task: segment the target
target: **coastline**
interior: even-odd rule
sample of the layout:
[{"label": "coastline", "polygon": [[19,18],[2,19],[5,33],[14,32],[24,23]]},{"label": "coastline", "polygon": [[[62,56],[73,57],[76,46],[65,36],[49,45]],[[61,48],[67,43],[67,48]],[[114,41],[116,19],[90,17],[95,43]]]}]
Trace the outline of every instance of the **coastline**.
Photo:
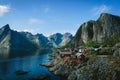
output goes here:
[{"label": "coastline", "polygon": [[111,57],[108,55],[101,55],[91,56],[90,54],[89,58],[90,59],[86,61],[76,60],[72,58],[60,58],[59,56],[55,55],[52,59],[45,63],[39,65],[47,67],[49,71],[53,73],[55,75],[60,76],[64,78],[66,78],[66,80],[99,80],[97,79],[101,80],[105,79],[104,80],[110,79],[108,80],[118,80],[120,75],[120,66],[119,68],[120,64],[120,58],[118,58],[111,56]]}]

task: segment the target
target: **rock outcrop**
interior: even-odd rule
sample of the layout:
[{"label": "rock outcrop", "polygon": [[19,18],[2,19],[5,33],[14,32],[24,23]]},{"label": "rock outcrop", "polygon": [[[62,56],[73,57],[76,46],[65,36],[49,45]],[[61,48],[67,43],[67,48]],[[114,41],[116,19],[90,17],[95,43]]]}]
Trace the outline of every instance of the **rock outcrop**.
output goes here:
[{"label": "rock outcrop", "polygon": [[78,30],[73,40],[71,41],[71,45],[76,47],[81,45],[84,44],[88,43],[94,41],[92,42],[101,43],[105,43],[109,45],[109,44],[113,45],[118,42],[120,42],[120,35],[119,37],[120,33],[120,17],[118,16],[105,13],[102,13],[98,19],[99,20],[95,21],[91,20],[82,24]]}]

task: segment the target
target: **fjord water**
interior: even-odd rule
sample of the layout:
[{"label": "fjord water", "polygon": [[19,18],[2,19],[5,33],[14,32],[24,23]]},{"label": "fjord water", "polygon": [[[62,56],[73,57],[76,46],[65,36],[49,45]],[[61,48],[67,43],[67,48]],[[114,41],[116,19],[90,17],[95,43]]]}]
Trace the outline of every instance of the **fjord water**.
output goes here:
[{"label": "fjord water", "polygon": [[[43,54],[29,56],[19,57],[5,59],[1,59],[0,62],[0,80],[28,80],[30,78],[40,75],[44,73],[47,73],[49,76],[50,74],[50,76],[49,80],[60,80],[58,76],[56,76],[49,72],[47,68],[43,66],[38,65],[45,62],[47,62],[49,59],[49,57],[47,53],[41,53]],[[28,71],[28,74],[22,75],[16,75],[15,72],[16,71],[19,70]]]}]

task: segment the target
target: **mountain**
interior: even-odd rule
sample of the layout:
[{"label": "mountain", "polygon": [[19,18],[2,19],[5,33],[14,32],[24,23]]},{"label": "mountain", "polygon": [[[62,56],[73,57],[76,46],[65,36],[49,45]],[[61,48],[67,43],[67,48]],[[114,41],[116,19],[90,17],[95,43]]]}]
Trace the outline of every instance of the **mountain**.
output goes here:
[{"label": "mountain", "polygon": [[22,55],[26,54],[28,55],[32,53],[32,54],[36,52],[39,48],[39,50],[45,50],[46,48],[46,51],[55,47],[62,46],[66,45],[73,37],[72,34],[68,33],[63,34],[57,33],[52,35],[48,37],[46,37],[42,34],[38,34],[34,35],[28,32],[18,32],[10,29],[9,25],[8,24],[6,25],[1,28],[0,29],[0,55],[4,55],[3,54],[6,56],[7,54],[8,56],[15,55],[15,56],[18,55]]},{"label": "mountain", "polygon": [[52,45],[49,41],[47,37],[46,37],[42,34],[38,34],[34,35],[29,32],[18,32],[25,37],[31,42],[37,45],[39,49],[42,48],[42,49],[45,48],[43,49],[48,48],[52,48]]},{"label": "mountain", "polygon": [[0,53],[4,52],[2,53],[8,53],[10,50],[10,43],[9,45],[10,38],[11,34],[10,36],[11,32],[11,31],[8,24],[6,25],[1,28],[0,29]]},{"label": "mountain", "polygon": [[0,53],[6,55],[4,54],[11,56],[11,52],[13,56],[18,55],[24,55],[22,54],[27,53],[28,56],[31,52],[32,52],[36,51],[37,47],[34,43],[30,42],[27,38],[22,35],[20,35],[22,34],[16,31],[11,30],[8,24],[6,25],[1,28],[0,29]]},{"label": "mountain", "polygon": [[53,47],[58,47],[63,46],[69,43],[73,38],[72,34],[68,33],[63,34],[59,33],[55,33],[57,34],[54,34],[48,37],[48,39],[53,45]]},{"label": "mountain", "polygon": [[53,34],[48,37],[44,36],[43,34],[39,34],[33,35],[31,33],[27,32],[18,32],[25,37],[31,42],[32,42],[37,45],[41,50],[41,48],[44,49],[50,49],[54,47],[63,46],[65,45],[72,40],[73,37],[72,34],[68,33],[63,34],[59,33]]},{"label": "mountain", "polygon": [[71,42],[70,44],[75,47],[85,44],[92,43],[96,43],[108,45],[113,45],[118,42],[120,42],[120,16],[118,16],[106,13],[102,13],[98,19],[99,20],[93,21],[95,20],[91,20],[82,24],[78,30],[74,38]]},{"label": "mountain", "polygon": [[63,35],[61,39],[62,39],[62,40],[60,44],[58,45],[61,46],[65,46],[67,44],[73,39],[73,35],[70,33],[66,33],[64,34]]},{"label": "mountain", "polygon": [[42,47],[46,48],[50,49],[48,48],[53,48],[52,42],[51,44],[50,42],[47,37],[46,37],[42,34],[37,34],[35,35],[38,41],[37,44]]}]

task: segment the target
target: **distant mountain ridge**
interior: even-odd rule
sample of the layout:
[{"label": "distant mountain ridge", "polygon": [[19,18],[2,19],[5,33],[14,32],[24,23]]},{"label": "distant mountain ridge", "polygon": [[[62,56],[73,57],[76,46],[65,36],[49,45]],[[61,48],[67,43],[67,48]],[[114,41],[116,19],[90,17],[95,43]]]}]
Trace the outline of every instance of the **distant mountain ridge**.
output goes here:
[{"label": "distant mountain ridge", "polygon": [[9,25],[8,24],[6,25],[1,28],[0,29],[0,53],[13,53],[17,55],[16,53],[24,53],[22,52],[27,53],[34,52],[38,49],[51,49],[55,47],[62,46],[66,45],[72,38],[73,37],[72,34],[68,33],[62,34],[58,33],[54,34],[49,37],[46,37],[42,34],[38,34],[34,35],[28,32],[18,32],[10,29]]},{"label": "distant mountain ridge", "polygon": [[65,46],[67,44],[73,39],[73,35],[71,33],[67,33],[61,34],[62,33],[58,33],[54,34],[48,37],[49,40],[53,45],[55,47]]},{"label": "distant mountain ridge", "polygon": [[92,42],[96,43],[100,43],[113,45],[118,42],[120,42],[120,16],[118,16],[106,13],[102,13],[98,19],[97,21],[91,20],[82,24],[79,28],[76,34],[75,35],[74,39],[72,40],[70,44],[72,44],[70,45],[76,47],[78,46]]}]

